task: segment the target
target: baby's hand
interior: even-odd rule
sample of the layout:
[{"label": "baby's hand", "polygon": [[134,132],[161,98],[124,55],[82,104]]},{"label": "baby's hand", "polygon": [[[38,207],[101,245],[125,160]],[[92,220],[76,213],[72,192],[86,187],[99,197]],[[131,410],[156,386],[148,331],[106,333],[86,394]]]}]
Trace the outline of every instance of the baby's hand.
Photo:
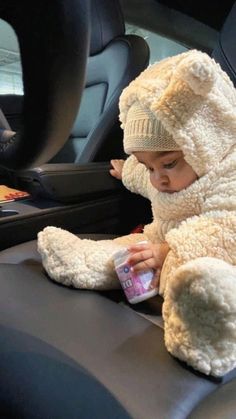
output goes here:
[{"label": "baby's hand", "polygon": [[131,254],[127,261],[131,266],[133,271],[136,272],[143,270],[152,269],[155,271],[155,275],[152,281],[151,287],[154,288],[158,287],[161,270],[165,259],[169,251],[169,247],[167,243],[154,244],[150,242],[142,243],[129,246],[128,250],[129,250]]},{"label": "baby's hand", "polygon": [[114,177],[120,180],[122,180],[122,171],[124,164],[125,161],[121,159],[114,159],[110,161],[110,162],[113,168],[111,169],[110,170],[110,174]]}]

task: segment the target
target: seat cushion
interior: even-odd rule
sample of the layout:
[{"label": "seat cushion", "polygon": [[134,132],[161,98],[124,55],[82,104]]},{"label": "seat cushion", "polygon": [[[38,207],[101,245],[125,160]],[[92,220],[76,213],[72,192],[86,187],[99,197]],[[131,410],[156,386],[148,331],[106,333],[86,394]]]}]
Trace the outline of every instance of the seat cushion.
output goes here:
[{"label": "seat cushion", "polygon": [[[39,418],[49,417],[55,419],[67,417],[78,418],[78,412],[83,412],[82,417],[86,419],[94,416],[93,408],[97,409],[97,418],[108,417],[125,418],[153,419],[151,418],[186,419],[194,408],[221,384],[236,376],[236,370],[222,380],[204,376],[171,357],[165,348],[163,330],[124,304],[119,304],[102,293],[65,287],[50,280],[43,269],[37,252],[36,240],[7,249],[1,253],[0,278],[1,331],[0,338],[0,406],[5,418],[20,417],[34,418],[36,408]],[[107,235],[80,235],[80,237],[94,239],[113,238]],[[89,406],[93,397],[93,406]]]},{"label": "seat cushion", "polygon": [[[71,289],[57,284],[48,279],[40,266],[32,265],[15,265],[1,264],[0,269],[0,295],[1,317],[0,352],[0,403],[5,418],[22,417],[33,418],[36,410],[38,419],[48,417],[55,419],[68,417],[75,418],[80,417],[87,418],[94,417],[88,394],[93,398],[93,404],[99,409],[97,417],[106,417],[150,419],[154,418],[185,419],[195,406],[217,387],[217,382],[190,370],[168,354],[164,346],[163,330],[122,305],[116,303],[95,292]],[[114,409],[114,416],[110,414],[109,407]],[[82,410],[86,413],[81,416],[77,413]]]},{"label": "seat cushion", "polygon": [[198,405],[196,409],[192,412],[188,419],[214,419],[218,418],[231,419],[235,419],[236,415],[236,402],[235,398],[236,386],[236,380],[232,380],[232,381],[220,387]]}]

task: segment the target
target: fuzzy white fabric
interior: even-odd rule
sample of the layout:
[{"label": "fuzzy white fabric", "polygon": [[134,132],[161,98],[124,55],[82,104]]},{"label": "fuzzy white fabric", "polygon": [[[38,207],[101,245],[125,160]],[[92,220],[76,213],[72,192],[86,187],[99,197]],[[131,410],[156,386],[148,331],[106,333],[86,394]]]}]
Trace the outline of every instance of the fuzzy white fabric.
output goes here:
[{"label": "fuzzy white fabric", "polygon": [[[122,176],[123,183],[130,191],[141,195],[147,198],[151,201],[153,216],[154,220],[150,232],[150,227],[148,227],[149,232],[146,232],[147,236],[151,234],[150,240],[155,242],[170,241],[167,237],[172,235],[166,236],[169,231],[175,228],[172,234],[179,234],[179,243],[183,242],[182,230],[177,229],[183,221],[189,219],[194,216],[210,213],[210,218],[222,212],[226,218],[232,216],[234,220],[236,208],[236,151],[232,151],[221,163],[217,165],[204,176],[200,178],[187,188],[181,191],[171,194],[163,193],[159,192],[151,185],[149,173],[145,166],[139,163],[135,156],[130,156],[126,161],[124,165]],[[233,227],[235,225],[231,219]]]},{"label": "fuzzy white fabric", "polygon": [[193,367],[206,374],[221,376],[225,374],[236,366],[236,238],[236,151],[232,151],[223,161],[187,188],[177,193],[171,194],[159,193],[151,184],[149,174],[145,166],[140,164],[134,156],[130,156],[125,163],[123,171],[123,181],[126,187],[135,193],[140,194],[151,200],[154,219],[152,224],[145,227],[144,232],[149,239],[154,242],[167,241],[171,249],[165,261],[162,271],[159,291],[164,297],[163,313],[165,329],[165,341],[168,351]]},{"label": "fuzzy white fabric", "polygon": [[[82,288],[107,289],[119,287],[114,271],[112,253],[121,247],[146,239],[156,243],[167,241],[170,249],[161,272],[160,291],[164,298],[165,341],[168,351],[195,368],[205,373],[220,376],[226,373],[236,366],[236,204],[236,108],[235,91],[228,77],[212,59],[197,51],[191,51],[163,61],[149,68],[126,89],[121,99],[121,118],[124,125],[127,111],[134,101],[140,100],[156,112],[166,129],[170,132],[183,151],[186,159],[201,177],[185,190],[171,194],[161,193],[152,187],[147,169],[132,155],[127,159],[123,168],[122,179],[125,186],[131,191],[150,199],[153,213],[153,222],[144,228],[144,234],[130,235],[113,240],[95,242],[91,240],[81,240],[72,234],[54,227],[48,227],[38,234],[38,249],[42,256],[43,264],[51,278],[66,285]],[[162,99],[155,100],[162,95]]]},{"label": "fuzzy white fabric", "polygon": [[[112,254],[121,247],[146,239],[155,242],[167,241],[171,249],[166,259],[161,276],[160,292],[164,297],[165,340],[167,349],[174,355],[206,374],[223,375],[236,366],[236,312],[233,308],[232,301],[236,301],[236,268],[236,229],[236,159],[234,153],[226,159],[223,165],[216,168],[183,191],[170,195],[158,193],[150,184],[148,171],[132,156],[125,162],[123,176],[126,186],[134,192],[139,193],[152,200],[154,220],[152,224],[145,226],[144,234],[133,234],[116,239],[96,242],[91,240],[81,240],[69,232],[53,227],[48,227],[38,234],[38,249],[42,256],[43,265],[51,278],[66,285],[82,288],[95,289],[113,289],[119,287],[113,264]],[[203,295],[208,295],[209,301],[216,300],[214,307],[196,300],[190,291],[192,283],[197,285],[200,277]],[[198,324],[206,318],[206,328],[201,328]],[[182,293],[187,308],[182,312]],[[219,334],[223,324],[227,333]],[[213,340],[209,343],[207,329]],[[143,182],[136,181],[141,173]],[[226,324],[230,318],[231,326],[227,328]],[[220,324],[215,321],[218,317],[222,318]],[[180,290],[175,292],[178,284]],[[231,300],[227,302],[229,293]],[[182,278],[186,275],[186,281]],[[220,305],[219,301],[225,303]],[[202,334],[198,333],[202,329]]]},{"label": "fuzzy white fabric", "polygon": [[221,376],[236,367],[236,324],[235,320],[236,312],[236,267],[216,258],[198,258],[183,265],[177,269],[168,288],[163,307],[163,316],[165,323],[165,343],[168,351],[180,359],[185,361],[196,369],[206,374]]},{"label": "fuzzy white fabric", "polygon": [[65,285],[83,289],[89,289],[106,290],[120,288],[120,284],[117,278],[114,268],[113,254],[125,246],[146,239],[143,234],[134,234],[111,240],[105,240],[95,241],[87,239],[81,239],[69,232],[59,228],[50,226],[38,233],[38,250],[42,257],[42,263],[49,276],[56,281]]}]

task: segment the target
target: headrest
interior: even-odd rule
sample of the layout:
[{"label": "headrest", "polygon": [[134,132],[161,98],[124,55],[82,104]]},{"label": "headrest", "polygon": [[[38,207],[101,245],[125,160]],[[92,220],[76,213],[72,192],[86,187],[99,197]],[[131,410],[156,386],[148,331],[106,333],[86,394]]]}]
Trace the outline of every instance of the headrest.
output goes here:
[{"label": "headrest", "polygon": [[120,4],[118,0],[91,0],[91,34],[90,55],[94,55],[99,52],[103,50],[106,45],[113,39],[119,36],[124,35],[125,31],[124,19],[122,13]]}]

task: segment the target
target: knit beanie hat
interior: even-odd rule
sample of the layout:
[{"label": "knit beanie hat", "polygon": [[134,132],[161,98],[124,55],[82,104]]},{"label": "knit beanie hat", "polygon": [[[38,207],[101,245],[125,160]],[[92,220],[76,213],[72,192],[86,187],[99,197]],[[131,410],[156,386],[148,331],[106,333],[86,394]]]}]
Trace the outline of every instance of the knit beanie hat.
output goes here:
[{"label": "knit beanie hat", "polygon": [[127,113],[126,123],[124,129],[124,139],[125,151],[128,155],[135,151],[164,151],[177,150],[181,148],[176,144],[173,138],[164,127],[151,110],[142,107],[137,100],[130,108]]},{"label": "knit beanie hat", "polygon": [[[120,97],[120,116],[121,126],[124,130],[124,148],[127,153],[137,150],[137,146],[143,142],[142,150],[159,150],[159,146],[165,148],[169,138],[175,150],[174,141],[177,145],[177,149],[181,149],[187,162],[200,177],[220,163],[236,146],[236,91],[228,76],[215,61],[206,54],[196,50],[191,50],[184,53],[165,59],[150,66],[125,88]],[[156,132],[162,139],[159,143],[155,136]],[[163,136],[159,135],[163,128],[167,134]],[[150,145],[153,140],[153,146]]]}]

